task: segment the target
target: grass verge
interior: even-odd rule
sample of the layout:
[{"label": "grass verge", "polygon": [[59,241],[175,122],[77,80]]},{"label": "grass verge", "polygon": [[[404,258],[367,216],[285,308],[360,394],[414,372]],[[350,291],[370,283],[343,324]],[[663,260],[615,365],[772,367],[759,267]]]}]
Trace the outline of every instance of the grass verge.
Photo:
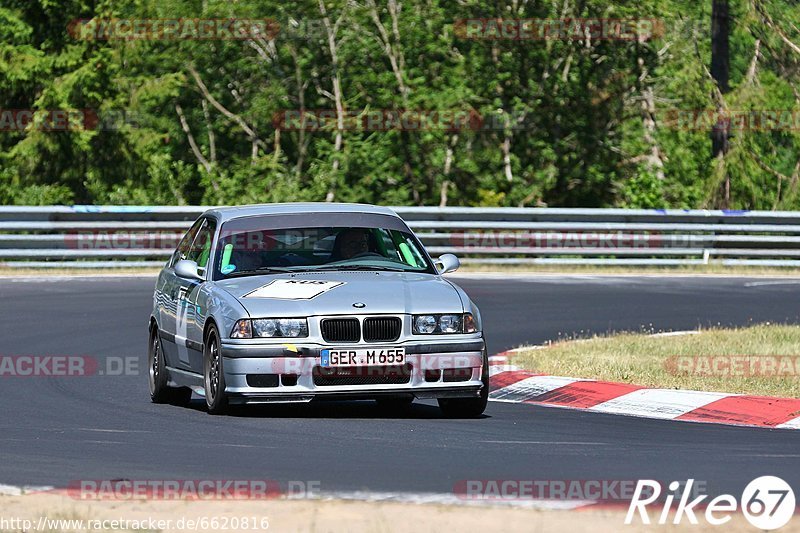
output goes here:
[{"label": "grass verge", "polygon": [[624,334],[580,340],[559,341],[539,349],[524,349],[514,355],[512,363],[525,368],[552,375],[630,383],[649,387],[672,388],[797,398],[800,397],[800,327],[794,326],[764,324],[740,329],[708,329],[692,335],[656,336],[641,334]]}]

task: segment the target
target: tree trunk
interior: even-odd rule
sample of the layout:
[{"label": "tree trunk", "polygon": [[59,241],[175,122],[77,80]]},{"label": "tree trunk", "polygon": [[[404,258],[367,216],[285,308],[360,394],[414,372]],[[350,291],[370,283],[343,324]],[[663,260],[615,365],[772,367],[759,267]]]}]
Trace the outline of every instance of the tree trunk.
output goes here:
[{"label": "tree trunk", "polygon": [[[712,0],[711,43],[711,74],[722,94],[729,92],[730,55],[729,46],[730,23],[729,0]],[[729,150],[730,127],[728,120],[721,120],[711,132],[712,142],[712,156],[716,158],[723,157]],[[730,177],[726,171],[722,186],[723,209],[730,206]],[[717,110],[719,118],[725,116],[726,109],[719,105]]]},{"label": "tree trunk", "polygon": [[332,167],[332,174],[328,192],[325,201],[332,203],[335,199],[337,178],[339,173],[341,151],[342,153],[344,122],[343,116],[344,114],[343,101],[339,69],[338,52],[338,45],[336,41],[336,29],[341,21],[341,15],[335,24],[331,24],[327,11],[324,4],[323,0],[319,0],[319,8],[323,18],[323,23],[326,30],[329,51],[331,56],[332,77],[333,93],[337,119],[337,126],[334,144],[334,151]]}]

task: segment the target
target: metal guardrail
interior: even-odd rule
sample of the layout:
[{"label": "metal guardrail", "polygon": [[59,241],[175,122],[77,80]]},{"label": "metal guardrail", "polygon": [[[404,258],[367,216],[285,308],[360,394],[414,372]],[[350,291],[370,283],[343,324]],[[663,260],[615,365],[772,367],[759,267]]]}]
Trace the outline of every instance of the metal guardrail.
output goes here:
[{"label": "metal guardrail", "polygon": [[[395,211],[414,229],[432,255],[455,253],[467,264],[549,264],[660,265],[668,266],[708,264],[800,267],[800,212],[533,208],[395,207]],[[0,267],[133,267],[162,265],[183,233],[208,206],[54,206],[48,207],[0,206]]]}]

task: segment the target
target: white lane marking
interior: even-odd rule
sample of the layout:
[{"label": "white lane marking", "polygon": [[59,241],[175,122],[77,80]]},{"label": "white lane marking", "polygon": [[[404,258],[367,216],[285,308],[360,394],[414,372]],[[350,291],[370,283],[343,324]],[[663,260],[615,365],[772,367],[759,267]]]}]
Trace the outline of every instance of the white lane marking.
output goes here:
[{"label": "white lane marking", "polygon": [[649,337],[671,337],[676,336],[693,335],[701,333],[697,330],[687,330],[685,331],[673,331],[657,333],[649,335]]},{"label": "white lane marking", "polygon": [[98,279],[131,278],[157,278],[157,274],[153,273],[133,274],[109,274],[105,275],[101,274],[73,275],[55,275],[47,274],[45,269],[40,276],[28,276],[0,275],[0,281],[7,281],[17,283],[47,283],[83,280],[90,281]]},{"label": "white lane marking", "polygon": [[800,429],[800,416],[778,425],[777,424],[776,428],[781,429]]},{"label": "white lane marking", "polygon": [[531,399],[551,391],[579,381],[587,381],[587,380],[563,377],[549,376],[532,376],[497,390],[490,392],[490,398],[494,400],[505,401],[515,401],[519,402]]},{"label": "white lane marking", "polygon": [[622,414],[662,419],[672,419],[725,397],[736,396],[731,394],[683,390],[657,389],[640,389],[589,408],[590,411],[614,414]]},{"label": "white lane marking", "polygon": [[357,491],[347,492],[337,492],[321,493],[305,499],[316,500],[347,500],[364,501],[376,503],[385,502],[392,502],[422,504],[455,505],[486,506],[497,506],[546,510],[570,510],[598,503],[592,500],[547,500],[525,499],[505,499],[489,497],[481,499],[479,495],[472,497],[468,495],[459,495],[452,493],[406,493]]},{"label": "white lane marking", "polygon": [[[152,433],[152,431],[144,430],[131,430],[111,429],[89,428],[74,428],[75,431],[97,432],[102,433]],[[68,431],[73,428],[62,430],[63,431]]]},{"label": "white lane marking", "polygon": [[497,375],[504,372],[508,372],[517,371],[521,369],[514,365],[506,365],[490,364],[489,371],[490,377]]},{"label": "white lane marking", "polygon": [[9,485],[0,485],[0,495],[13,496],[17,496],[22,495],[23,491],[22,487],[13,486]]},{"label": "white lane marking", "polygon": [[[530,348],[522,347],[518,347],[516,348],[510,349],[500,353],[507,354],[512,354],[520,352]],[[534,346],[534,348],[538,348],[539,347],[543,348],[547,346]]]},{"label": "white lane marking", "polygon": [[[512,357],[517,353],[534,350],[543,350],[551,347],[553,342],[561,342],[559,341],[548,341],[548,344],[522,346],[514,349],[507,350],[496,355],[489,357],[490,365],[508,364]],[[671,331],[655,333],[647,335],[647,337],[667,337],[687,335],[694,335],[702,332],[698,330],[683,330],[679,331]],[[590,338],[581,338],[568,340],[562,342],[577,343],[583,343],[598,340],[605,340],[610,337],[592,337]]]},{"label": "white lane marking", "polygon": [[743,285],[746,287],[770,286],[773,285],[789,285],[800,284],[800,280],[777,280],[773,281],[764,281],[748,282]]},{"label": "white lane marking", "polygon": [[730,456],[738,457],[755,458],[759,457],[770,458],[796,458],[800,457],[800,454],[756,454],[748,453],[746,454],[726,454],[726,457],[732,457]]},{"label": "white lane marking", "polygon": [[20,486],[0,484],[0,495],[9,496],[18,496],[33,492],[42,492],[54,490],[54,487],[50,486]]},{"label": "white lane marking", "polygon": [[502,444],[523,444],[546,445],[582,445],[605,446],[616,446],[616,444],[603,442],[557,441],[527,441],[523,440],[519,441],[507,440],[482,440],[477,443]]},{"label": "white lane marking", "polygon": [[606,273],[584,274],[520,272],[488,272],[460,272],[445,274],[446,278],[481,279],[501,280],[508,279],[530,281],[569,280],[578,280],[604,281],[609,279],[617,281],[631,280],[636,278],[673,280],[682,278],[693,279],[709,278],[713,279],[734,280],[765,279],[791,279],[797,277],[791,274],[747,275],[739,274],[709,273],[643,273],[639,272],[623,273]]},{"label": "white lane marking", "polygon": [[278,447],[270,446],[261,446],[241,444],[215,444],[212,446],[225,447],[237,448],[260,449],[274,449]]},{"label": "white lane marking", "polygon": [[[102,433],[153,433],[153,431],[143,430],[126,430],[108,429],[86,428],[37,428],[36,431],[59,433],[64,433],[73,431],[97,432]],[[0,430],[8,431],[14,429],[20,429],[17,427],[0,426]]]}]

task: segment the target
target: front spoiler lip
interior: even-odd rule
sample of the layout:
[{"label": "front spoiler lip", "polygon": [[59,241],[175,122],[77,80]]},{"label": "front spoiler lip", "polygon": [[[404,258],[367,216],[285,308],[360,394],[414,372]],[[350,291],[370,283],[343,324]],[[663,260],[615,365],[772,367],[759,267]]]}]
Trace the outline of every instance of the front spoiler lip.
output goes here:
[{"label": "front spoiler lip", "polygon": [[309,402],[313,400],[362,400],[367,399],[413,397],[417,399],[448,398],[477,398],[483,386],[474,386],[451,387],[440,387],[407,389],[360,391],[327,391],[308,393],[282,393],[278,394],[260,393],[228,393],[230,402],[235,404],[254,403],[298,403]]}]

